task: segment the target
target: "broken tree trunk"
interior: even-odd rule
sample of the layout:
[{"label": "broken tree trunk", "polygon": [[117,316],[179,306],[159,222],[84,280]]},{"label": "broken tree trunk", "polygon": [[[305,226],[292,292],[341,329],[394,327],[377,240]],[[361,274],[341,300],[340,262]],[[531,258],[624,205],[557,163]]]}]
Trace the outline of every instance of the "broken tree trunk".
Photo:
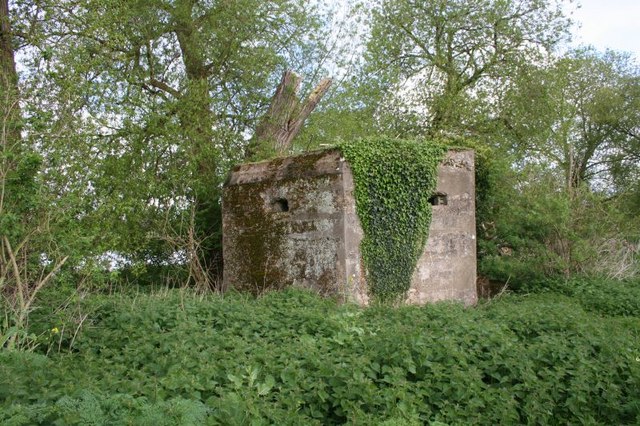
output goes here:
[{"label": "broken tree trunk", "polygon": [[328,78],[322,79],[302,104],[297,96],[302,78],[290,70],[285,71],[273,97],[268,110],[260,122],[246,152],[246,158],[250,160],[260,160],[275,155],[283,155],[290,147],[294,138],[300,131],[304,122],[331,86],[332,80]]}]

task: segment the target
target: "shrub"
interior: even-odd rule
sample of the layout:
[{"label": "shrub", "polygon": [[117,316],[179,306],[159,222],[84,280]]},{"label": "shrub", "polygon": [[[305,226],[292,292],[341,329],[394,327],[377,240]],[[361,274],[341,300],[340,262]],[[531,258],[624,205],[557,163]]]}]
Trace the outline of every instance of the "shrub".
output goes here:
[{"label": "shrub", "polygon": [[161,423],[186,424],[473,424],[518,423],[551,424],[581,423],[634,424],[640,420],[640,318],[634,313],[607,311],[585,304],[574,285],[575,296],[549,291],[537,294],[505,296],[470,310],[453,303],[397,308],[378,306],[365,309],[333,302],[302,291],[271,292],[258,300],[239,295],[199,297],[180,291],[135,297],[93,296],[84,302],[95,312],[92,322],[85,324],[71,352],[52,353],[47,357],[36,353],[0,352],[0,424],[22,424]]}]

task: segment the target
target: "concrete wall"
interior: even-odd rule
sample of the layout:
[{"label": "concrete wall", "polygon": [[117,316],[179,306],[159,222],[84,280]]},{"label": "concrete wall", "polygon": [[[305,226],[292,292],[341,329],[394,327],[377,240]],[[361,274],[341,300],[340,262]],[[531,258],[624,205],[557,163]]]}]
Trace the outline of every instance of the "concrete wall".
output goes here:
[{"label": "concrete wall", "polygon": [[419,304],[442,300],[459,300],[468,305],[477,303],[476,278],[476,238],[475,215],[475,169],[474,152],[470,150],[463,151],[450,151],[439,167],[436,194],[446,198],[447,204],[434,205],[432,220],[425,249],[416,266],[407,300],[410,304]]},{"label": "concrete wall", "polygon": [[223,192],[223,231],[224,287],[259,293],[292,285],[314,289],[325,295],[337,295],[341,290],[336,284],[344,281],[346,271],[344,214],[345,210],[343,169],[344,163],[336,150],[264,162],[240,165],[233,170]]},{"label": "concrete wall", "polygon": [[[321,294],[366,305],[368,301],[366,279],[360,252],[360,244],[363,234],[355,209],[354,182],[350,167],[335,149],[264,162],[240,165],[232,171],[223,193],[224,286],[257,293],[293,285],[313,289]],[[475,223],[473,151],[451,152],[440,167],[437,190],[447,196],[447,205],[435,206],[428,243],[416,269],[407,302],[420,304],[443,299],[456,299],[470,305],[476,301],[475,278]]]}]

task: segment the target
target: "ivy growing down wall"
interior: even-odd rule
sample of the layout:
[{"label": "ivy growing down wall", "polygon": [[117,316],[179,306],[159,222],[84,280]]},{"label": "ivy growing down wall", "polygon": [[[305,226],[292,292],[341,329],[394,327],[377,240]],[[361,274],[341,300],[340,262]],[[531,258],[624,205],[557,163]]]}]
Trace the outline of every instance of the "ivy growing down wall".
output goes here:
[{"label": "ivy growing down wall", "polygon": [[430,200],[436,186],[438,166],[447,149],[441,144],[424,140],[402,140],[387,138],[369,138],[339,144],[340,149],[352,168],[355,182],[356,210],[364,232],[361,248],[370,294],[375,301],[394,301],[403,298],[410,287],[413,272],[427,240],[432,214]]}]

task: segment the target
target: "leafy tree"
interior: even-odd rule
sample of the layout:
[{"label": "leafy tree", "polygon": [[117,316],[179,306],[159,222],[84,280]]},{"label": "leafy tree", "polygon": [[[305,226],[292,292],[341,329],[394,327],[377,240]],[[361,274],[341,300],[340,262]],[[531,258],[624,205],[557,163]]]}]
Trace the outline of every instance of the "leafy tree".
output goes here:
[{"label": "leafy tree", "polygon": [[481,269],[489,275],[505,280],[510,276],[519,280],[556,274],[590,273],[607,275],[611,277],[629,277],[638,273],[637,242],[640,235],[639,211],[633,202],[634,187],[640,168],[637,158],[638,148],[633,131],[640,123],[637,119],[637,67],[629,57],[614,52],[598,53],[590,49],[580,49],[548,63],[522,68],[501,100],[501,112],[494,120],[494,140],[500,148],[493,153],[504,158],[492,162],[502,167],[499,179],[494,179],[480,203],[479,222]]},{"label": "leafy tree", "polygon": [[294,150],[301,151],[318,148],[334,143],[338,140],[351,141],[367,137],[379,136],[383,134],[396,135],[389,132],[379,124],[376,113],[377,97],[370,87],[359,86],[358,77],[354,77],[355,83],[344,81],[338,82],[337,87],[310,117],[298,138],[294,141]]},{"label": "leafy tree", "polygon": [[584,184],[611,194],[620,190],[634,177],[638,177],[640,148],[637,131],[640,126],[640,116],[637,109],[640,104],[640,78],[639,69],[628,56],[610,52],[603,54],[587,49],[572,52],[547,66],[533,66],[522,70],[515,85],[507,93],[501,115],[506,127],[504,134],[508,149],[515,154],[521,163],[533,162],[546,164],[560,173],[565,190],[572,192]]},{"label": "leafy tree", "polygon": [[501,86],[520,65],[541,59],[544,52],[552,50],[567,34],[570,22],[564,15],[561,2],[554,0],[483,0],[470,2],[465,0],[383,0],[373,12],[371,36],[367,45],[367,58],[373,83],[377,83],[383,92],[383,99],[395,121],[399,115],[406,117],[408,128],[433,133],[466,133],[473,129],[473,118],[481,108],[491,103],[499,92],[496,88]]},{"label": "leafy tree", "polygon": [[6,345],[9,349],[31,346],[34,337],[27,332],[28,318],[35,305],[36,297],[45,285],[49,284],[69,257],[61,254],[69,248],[61,248],[53,238],[56,229],[66,222],[66,218],[47,194],[39,177],[43,160],[30,139],[23,136],[24,120],[21,104],[22,98],[15,58],[18,44],[8,0],[1,0],[0,5],[0,130],[0,208],[0,309],[3,319],[0,329],[0,349]]},{"label": "leafy tree", "polygon": [[[243,157],[247,137],[255,126],[256,119],[263,111],[282,70],[287,67],[308,71],[323,48],[323,23],[318,4],[295,0],[262,1],[254,0],[230,1],[169,0],[133,1],[22,1],[20,20],[34,35],[34,47],[25,53],[26,76],[34,91],[29,116],[32,135],[43,135],[38,142],[48,161],[47,179],[53,192],[75,194],[77,213],[82,225],[95,236],[94,253],[117,251],[134,261],[165,263],[176,253],[190,264],[192,276],[198,273],[198,281],[208,286],[220,259],[220,215],[219,188],[230,165]],[[68,139],[61,145],[54,130]]]}]

